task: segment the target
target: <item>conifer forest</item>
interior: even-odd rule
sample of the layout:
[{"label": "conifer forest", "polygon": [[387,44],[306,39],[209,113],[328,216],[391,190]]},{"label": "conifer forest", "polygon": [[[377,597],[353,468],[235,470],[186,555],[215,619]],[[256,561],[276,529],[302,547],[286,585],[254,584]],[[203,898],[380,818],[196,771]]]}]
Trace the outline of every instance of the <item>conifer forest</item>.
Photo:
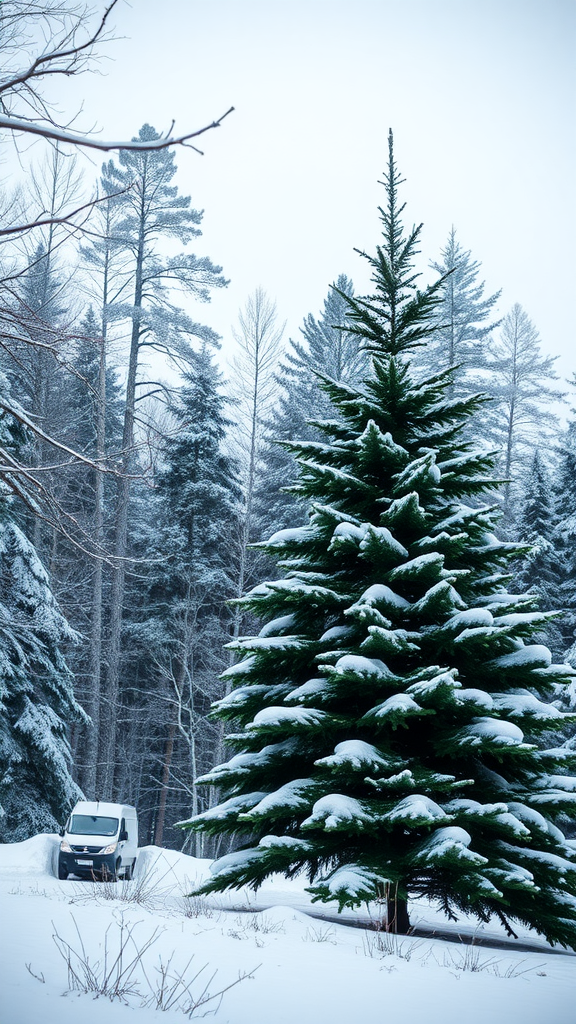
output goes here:
[{"label": "conifer forest", "polygon": [[[191,180],[189,194],[177,172],[185,143],[150,124],[134,125],[134,137],[108,144],[76,134],[43,97],[47,75],[80,76],[103,38],[114,2],[90,19],[74,4],[6,2],[0,8],[0,130],[44,135],[44,149],[32,152],[26,175],[3,172],[0,232],[0,841],[6,843],[58,830],[78,798],[125,801],[138,807],[142,842],[217,859],[204,892],[258,883],[274,873],[308,872],[313,897],[353,907],[384,892],[398,932],[408,930],[410,895],[436,898],[449,916],[457,909],[535,927],[551,940],[574,946],[576,930],[576,852],[565,840],[576,837],[576,608],[576,381],[563,380],[528,308],[486,288],[481,259],[449,222],[441,251],[425,252],[420,232],[427,210],[413,210],[398,142],[383,131],[380,197],[372,245],[356,257],[369,288],[337,272],[289,337],[274,296],[255,280],[226,339],[219,337],[203,315],[228,286],[227,271],[211,248]],[[91,145],[92,164],[79,166],[78,152]]]}]

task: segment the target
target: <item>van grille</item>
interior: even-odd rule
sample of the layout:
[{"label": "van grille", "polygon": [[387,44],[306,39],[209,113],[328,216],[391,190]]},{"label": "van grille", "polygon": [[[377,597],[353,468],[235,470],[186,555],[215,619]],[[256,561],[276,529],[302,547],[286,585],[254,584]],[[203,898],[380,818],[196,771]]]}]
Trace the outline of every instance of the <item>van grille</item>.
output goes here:
[{"label": "van grille", "polygon": [[92,846],[84,847],[86,846],[74,846],[74,844],[71,848],[74,853],[84,853],[95,854],[99,853],[102,848],[100,845],[96,847]]}]

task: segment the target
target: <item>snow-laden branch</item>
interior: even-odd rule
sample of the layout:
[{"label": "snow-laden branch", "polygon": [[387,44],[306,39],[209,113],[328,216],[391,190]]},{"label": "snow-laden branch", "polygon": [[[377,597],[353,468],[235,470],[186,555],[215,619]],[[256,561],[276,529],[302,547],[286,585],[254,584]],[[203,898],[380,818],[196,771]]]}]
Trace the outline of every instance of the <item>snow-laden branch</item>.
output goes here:
[{"label": "snow-laden branch", "polygon": [[69,131],[52,124],[43,124],[16,117],[0,112],[0,129],[8,130],[12,132],[37,135],[53,141],[66,143],[107,152],[114,150],[141,151],[156,151],[179,145],[190,148],[203,155],[203,151],[190,144],[190,140],[198,137],[220,126],[224,119],[235,109],[232,105],[221,117],[200,129],[177,136],[169,134],[156,140],[144,141],[103,141],[89,135]]}]

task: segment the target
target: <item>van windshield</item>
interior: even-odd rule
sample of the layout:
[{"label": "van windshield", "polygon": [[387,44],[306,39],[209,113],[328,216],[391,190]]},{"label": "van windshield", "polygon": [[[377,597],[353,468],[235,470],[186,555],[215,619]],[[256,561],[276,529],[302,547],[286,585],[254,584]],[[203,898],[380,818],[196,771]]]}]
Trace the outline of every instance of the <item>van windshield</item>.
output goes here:
[{"label": "van windshield", "polygon": [[94,816],[79,814],[72,815],[69,832],[73,834],[86,835],[91,835],[112,836],[116,834],[118,829],[118,818],[99,816]]}]

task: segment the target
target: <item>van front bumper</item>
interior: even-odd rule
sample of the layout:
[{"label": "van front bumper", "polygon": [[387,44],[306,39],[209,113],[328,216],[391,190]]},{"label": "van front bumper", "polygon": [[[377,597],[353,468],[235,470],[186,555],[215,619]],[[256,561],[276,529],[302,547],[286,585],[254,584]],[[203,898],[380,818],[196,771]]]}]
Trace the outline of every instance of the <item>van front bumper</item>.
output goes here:
[{"label": "van front bumper", "polygon": [[92,878],[93,876],[110,877],[114,876],[117,862],[121,858],[118,851],[111,854],[98,854],[75,852],[68,853],[59,851],[59,865],[70,874],[83,878]]}]

